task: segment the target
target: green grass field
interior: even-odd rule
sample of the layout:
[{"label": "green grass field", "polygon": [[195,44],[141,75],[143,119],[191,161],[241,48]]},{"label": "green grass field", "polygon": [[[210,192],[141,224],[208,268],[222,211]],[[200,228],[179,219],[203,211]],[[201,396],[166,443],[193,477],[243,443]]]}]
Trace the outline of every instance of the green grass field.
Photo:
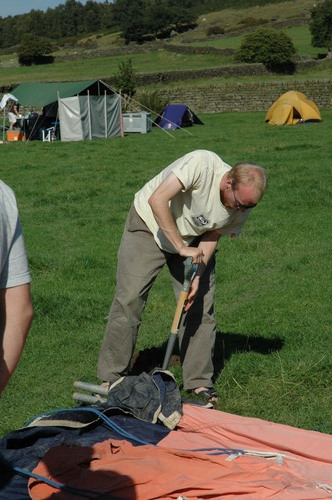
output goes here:
[{"label": "green grass field", "polygon": [[[50,65],[43,65],[27,67],[10,66],[1,68],[0,77],[0,86],[13,85],[22,82],[38,82],[69,81],[93,79],[109,79],[118,72],[119,64],[129,57],[127,56],[105,56],[95,58],[72,61],[56,62]],[[202,55],[173,53],[163,49],[142,54],[134,54],[130,56],[135,73],[145,73],[158,72],[178,70],[194,70],[235,64],[232,56],[222,56],[214,54]],[[291,75],[283,75],[271,73],[261,77],[259,81],[277,80],[285,81],[330,78],[331,72],[331,60],[325,60],[315,67],[307,70],[300,70]],[[217,78],[195,80],[195,83],[202,85],[215,85],[227,81],[257,81],[257,76],[249,75],[245,76]],[[167,86],[185,86],[192,85],[191,81],[176,81]],[[164,82],[163,84],[146,86],[143,90],[152,91],[160,87],[166,88]]]},{"label": "green grass field", "polygon": [[[17,428],[31,417],[44,411],[76,405],[72,398],[74,379],[96,382],[96,365],[114,285],[118,246],[126,213],[135,192],[151,177],[177,157],[197,148],[212,149],[229,163],[245,160],[259,163],[268,170],[269,187],[261,203],[253,210],[240,238],[221,240],[217,257],[217,281],[216,314],[218,325],[216,352],[216,386],[221,394],[220,409],[227,412],[261,418],[308,429],[323,427],[323,431],[330,432],[332,403],[331,338],[330,218],[331,198],[330,137],[332,110],[322,110],[323,123],[290,127],[271,127],[264,123],[264,113],[226,113],[200,116],[206,125],[173,132],[172,137],[155,128],[148,134],[129,134],[122,138],[71,143],[10,143],[0,145],[0,177],[14,189],[17,195],[33,279],[32,285],[35,319],[20,363],[1,399],[0,435]],[[144,314],[137,350],[162,349],[167,341],[176,306],[166,270],[157,279]],[[181,386],[181,369],[175,363],[171,368]],[[144,368],[148,370],[154,366],[153,354]]]},{"label": "green grass field", "polygon": [[[2,68],[0,75],[0,86],[13,82],[34,81],[64,81],[94,79],[103,79],[108,78],[117,73],[120,62],[127,58],[127,56],[100,57],[70,61],[56,62],[52,64],[26,67],[21,67],[15,66]],[[188,69],[197,69],[218,66],[223,62],[221,58],[214,55],[177,54],[163,50],[157,51],[140,54],[134,54],[130,56],[136,73],[140,73],[159,72],[167,70],[179,70],[185,67]]]}]

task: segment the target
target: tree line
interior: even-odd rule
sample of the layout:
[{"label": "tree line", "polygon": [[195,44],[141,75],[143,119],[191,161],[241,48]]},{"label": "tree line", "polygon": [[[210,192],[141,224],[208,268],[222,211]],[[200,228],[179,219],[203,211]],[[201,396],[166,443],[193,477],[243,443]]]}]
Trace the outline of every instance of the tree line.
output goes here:
[{"label": "tree line", "polygon": [[111,29],[114,25],[112,13],[113,5],[108,2],[100,3],[89,0],[83,6],[79,1],[73,0],[69,0],[53,9],[49,8],[46,12],[39,10],[32,10],[26,14],[11,16],[4,18],[0,18],[0,47],[3,48],[19,45],[25,36],[31,34],[42,37],[46,37],[52,41],[57,41],[65,38]]}]

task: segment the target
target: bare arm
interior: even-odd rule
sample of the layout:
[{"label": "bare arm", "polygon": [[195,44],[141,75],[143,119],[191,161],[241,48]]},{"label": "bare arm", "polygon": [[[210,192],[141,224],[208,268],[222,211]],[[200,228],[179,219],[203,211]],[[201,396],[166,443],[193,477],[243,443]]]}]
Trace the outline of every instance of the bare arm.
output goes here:
[{"label": "bare arm", "polygon": [[197,293],[199,287],[200,279],[204,272],[207,264],[213,255],[216,249],[219,239],[221,235],[216,231],[209,231],[203,235],[198,248],[202,248],[203,253],[204,257],[198,268],[196,275],[192,283],[188,297],[187,302],[185,309],[187,311],[191,306],[194,300]]},{"label": "bare arm", "polygon": [[33,308],[31,300],[29,283],[18,286],[0,290],[0,394],[2,393],[14,371],[19,361],[33,317]]},{"label": "bare arm", "polygon": [[192,257],[194,263],[199,263],[203,262],[203,247],[189,247],[184,244],[173,218],[169,206],[169,201],[177,195],[184,187],[180,180],[172,173],[158,186],[158,187],[151,196],[148,201],[158,225],[164,234],[181,256],[186,257]]}]

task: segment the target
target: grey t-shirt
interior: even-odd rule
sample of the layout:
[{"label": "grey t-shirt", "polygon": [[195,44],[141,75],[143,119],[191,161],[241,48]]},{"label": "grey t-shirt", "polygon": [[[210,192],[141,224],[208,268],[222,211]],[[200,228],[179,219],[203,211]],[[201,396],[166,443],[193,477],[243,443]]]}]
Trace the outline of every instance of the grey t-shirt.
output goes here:
[{"label": "grey t-shirt", "polygon": [[7,288],[25,284],[31,281],[27,258],[22,231],[20,223],[16,200],[14,193],[10,187],[0,180],[0,289]]}]

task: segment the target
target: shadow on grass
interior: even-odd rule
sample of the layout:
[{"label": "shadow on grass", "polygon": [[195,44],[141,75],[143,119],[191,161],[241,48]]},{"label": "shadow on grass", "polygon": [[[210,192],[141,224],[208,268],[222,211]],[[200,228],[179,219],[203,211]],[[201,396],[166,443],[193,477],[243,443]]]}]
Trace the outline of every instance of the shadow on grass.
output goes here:
[{"label": "shadow on grass", "polygon": [[[216,379],[223,369],[227,361],[231,358],[233,354],[241,352],[254,352],[266,355],[281,350],[284,344],[284,340],[280,338],[268,339],[258,335],[250,335],[238,333],[217,332],[216,339],[214,359],[214,366],[215,370],[214,377]],[[145,349],[135,353],[132,359],[131,368],[132,375],[138,375],[144,371],[148,373],[155,368],[161,368],[165,354],[167,342],[159,346]],[[170,360],[169,366],[180,366],[180,360],[178,344],[176,343],[173,353]]]},{"label": "shadow on grass", "polygon": [[227,362],[235,353],[254,352],[265,355],[268,355],[274,352],[281,350],[284,344],[284,340],[281,338],[268,339],[258,335],[248,335],[239,333],[221,332],[217,332],[214,357],[214,370],[215,368],[214,378],[217,378]]}]

